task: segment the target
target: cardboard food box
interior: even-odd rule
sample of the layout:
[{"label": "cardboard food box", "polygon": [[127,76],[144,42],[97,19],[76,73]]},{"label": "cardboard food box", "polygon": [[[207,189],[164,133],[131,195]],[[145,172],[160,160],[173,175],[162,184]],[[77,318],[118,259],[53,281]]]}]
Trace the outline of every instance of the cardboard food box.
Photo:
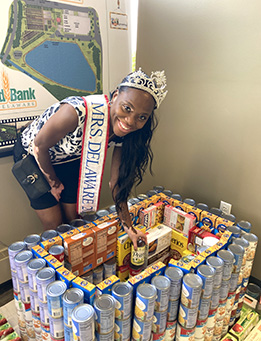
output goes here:
[{"label": "cardboard food box", "polygon": [[170,256],[170,248],[169,246],[159,252],[149,257],[147,261],[147,266],[153,265],[160,261],[165,264],[167,264],[169,262]]},{"label": "cardboard food box", "polygon": [[72,282],[76,277],[73,273],[66,268],[62,266],[57,269],[56,270],[56,275],[57,279],[63,281],[67,286],[67,288],[70,288],[72,286]]},{"label": "cardboard food box", "polygon": [[31,250],[34,256],[34,258],[43,258],[49,255],[49,253],[43,248],[39,245],[35,245],[37,246],[33,246]]},{"label": "cardboard food box", "polygon": [[146,234],[147,235],[148,249],[148,259],[154,255],[169,247],[170,247],[172,229],[166,225],[160,224],[153,228],[148,230]]},{"label": "cardboard food box", "polygon": [[260,341],[261,339],[261,319],[256,326],[252,330],[246,338],[245,341]]},{"label": "cardboard food box", "polygon": [[149,275],[150,273],[150,281],[154,276],[164,275],[166,268],[166,264],[160,261],[159,261],[154,264],[146,268],[145,270]]},{"label": "cardboard food box", "polygon": [[96,286],[93,284],[79,277],[75,277],[73,281],[72,282],[72,287],[78,288],[82,290],[84,294],[84,302],[93,305],[93,304],[94,301],[96,292]]},{"label": "cardboard food box", "polygon": [[187,213],[195,217],[196,219],[196,223],[200,221],[202,210],[199,209],[199,208],[189,205],[187,205],[186,209],[186,213]]},{"label": "cardboard food box", "polygon": [[200,227],[203,229],[204,229],[209,232],[213,232],[216,224],[216,219],[219,218],[215,215],[211,213],[206,211],[202,211],[199,224],[197,225]]},{"label": "cardboard food box", "polygon": [[225,232],[228,226],[232,226],[234,223],[231,221],[225,219],[221,217],[217,217],[216,221],[215,222],[215,228],[217,231],[222,233]]},{"label": "cardboard food box", "polygon": [[165,206],[164,215],[164,224],[183,233],[184,235],[188,236],[189,231],[195,224],[196,218],[189,214],[175,207],[169,206],[171,205],[167,205]]},{"label": "cardboard food box", "polygon": [[207,237],[210,237],[215,238],[218,240],[220,239],[212,233],[209,232],[205,230],[200,227],[196,226],[195,226],[190,229],[188,237],[188,249],[193,252],[196,252],[197,248],[203,245],[203,239]]},{"label": "cardboard food box", "polygon": [[188,243],[188,239],[184,234],[173,229],[172,232],[171,238],[170,253],[171,257],[177,260],[181,258],[184,254],[185,251],[186,253]]},{"label": "cardboard food box", "polygon": [[49,255],[45,257],[45,259],[47,263],[48,266],[54,268],[55,270],[64,265],[57,259],[53,256],[49,254]]},{"label": "cardboard food box", "polygon": [[256,326],[259,320],[259,314],[253,310],[249,310],[248,312],[242,314],[238,321],[233,325],[229,332],[234,336],[240,341],[245,340],[246,336],[248,336],[253,328]]},{"label": "cardboard food box", "polygon": [[101,283],[97,284],[96,289],[96,295],[98,296],[104,294],[111,294],[112,288],[112,287],[115,283],[120,282],[120,280],[117,276],[113,275],[103,281]]},{"label": "cardboard food box", "polygon": [[46,250],[47,251],[49,251],[50,247],[56,244],[57,245],[62,245],[63,243],[63,241],[61,237],[60,236],[56,236],[56,237],[43,241],[41,241],[40,246]]},{"label": "cardboard food box", "polygon": [[71,264],[71,266],[75,266],[79,264],[82,264],[83,260],[83,241],[86,237],[86,233],[85,232],[83,233],[78,233],[78,234],[64,240],[65,258],[65,260]]},{"label": "cardboard food box", "polygon": [[154,205],[151,206],[143,210],[139,213],[139,220],[140,224],[144,225],[146,228],[150,228],[154,226],[156,221],[156,206]]}]

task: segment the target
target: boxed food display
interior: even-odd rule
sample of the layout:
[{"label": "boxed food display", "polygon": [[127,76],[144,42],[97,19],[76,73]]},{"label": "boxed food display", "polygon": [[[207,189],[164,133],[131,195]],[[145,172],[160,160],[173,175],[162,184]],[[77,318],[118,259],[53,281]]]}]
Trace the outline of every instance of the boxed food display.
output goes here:
[{"label": "boxed food display", "polygon": [[35,258],[43,258],[49,255],[49,253],[43,248],[39,245],[35,245],[37,246],[33,246],[31,250]]},{"label": "boxed food display", "polygon": [[184,234],[173,229],[172,231],[170,249],[170,256],[175,259],[177,260],[181,258],[187,250],[188,240],[188,239]]},{"label": "boxed food display", "polygon": [[185,235],[188,236],[189,231],[195,224],[196,218],[189,214],[183,211],[182,211],[176,207],[173,207],[169,205],[165,205],[164,216],[164,224],[181,232]]}]

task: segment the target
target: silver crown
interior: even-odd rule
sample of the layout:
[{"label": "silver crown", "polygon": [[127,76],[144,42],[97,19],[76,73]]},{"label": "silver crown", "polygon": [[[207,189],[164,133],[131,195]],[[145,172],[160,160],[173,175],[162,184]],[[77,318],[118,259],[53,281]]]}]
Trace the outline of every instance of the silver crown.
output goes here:
[{"label": "silver crown", "polygon": [[148,77],[139,67],[139,70],[132,73],[126,77],[126,81],[122,82],[119,86],[127,86],[143,90],[151,94],[155,100],[156,102],[156,107],[158,108],[166,96],[166,95],[168,91],[165,91],[166,85],[166,78],[165,73],[164,71],[160,71],[152,72],[150,77]]}]

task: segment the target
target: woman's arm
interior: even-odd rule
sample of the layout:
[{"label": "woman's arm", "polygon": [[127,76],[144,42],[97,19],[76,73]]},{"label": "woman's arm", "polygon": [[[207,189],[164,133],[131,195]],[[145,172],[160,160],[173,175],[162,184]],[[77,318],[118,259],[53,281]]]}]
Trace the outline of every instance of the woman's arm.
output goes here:
[{"label": "woman's arm", "polygon": [[[140,237],[141,238],[147,242],[147,240],[146,235],[141,232],[137,230],[132,226],[132,222],[127,203],[127,201],[125,201],[120,203],[120,209],[118,213],[120,219],[123,225],[125,231],[128,235],[132,241],[135,249],[137,248],[137,241]],[[115,147],[113,152],[112,159],[111,168],[111,172],[110,187],[112,191],[112,195],[114,202],[117,192],[118,188],[116,186],[119,174],[119,169],[121,161],[121,147]]]},{"label": "woman's arm", "polygon": [[33,142],[33,150],[35,158],[41,170],[42,171],[51,187],[51,192],[58,202],[59,201],[61,193],[64,188],[63,184],[61,182],[56,175],[50,160],[49,149],[52,147],[68,133],[74,131],[78,124],[78,117],[75,109],[69,104],[63,104],[59,109],[44,125],[36,136]]}]

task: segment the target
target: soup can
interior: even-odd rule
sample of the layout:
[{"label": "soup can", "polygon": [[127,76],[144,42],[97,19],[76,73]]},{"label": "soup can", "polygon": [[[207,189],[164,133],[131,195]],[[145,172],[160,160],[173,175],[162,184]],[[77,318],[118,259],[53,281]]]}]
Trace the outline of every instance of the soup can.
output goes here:
[{"label": "soup can", "polygon": [[15,263],[18,279],[20,283],[24,283],[28,282],[27,263],[28,265],[29,261],[33,258],[33,256],[32,252],[28,250],[23,250],[25,251],[22,251],[15,256]]},{"label": "soup can", "polygon": [[[35,331],[36,335],[41,335],[41,328],[40,315],[38,311],[38,313],[33,311],[32,311],[33,327]],[[42,340],[41,338],[40,340]]]},{"label": "soup can", "polygon": [[204,264],[201,264],[197,269],[197,275],[200,276],[203,282],[202,291],[202,297],[205,298],[211,298],[213,290],[214,282],[215,270],[212,266]]},{"label": "soup can", "polygon": [[137,288],[136,294],[135,309],[135,313],[136,317],[143,321],[147,320],[151,321],[152,318],[154,313],[154,309],[157,292],[156,288],[153,285],[146,283],[142,284],[140,284]]},{"label": "soup can", "polygon": [[226,312],[231,312],[233,308],[235,300],[235,294],[236,296],[235,292],[229,292],[227,299],[226,306]]},{"label": "soup can", "polygon": [[54,318],[50,317],[50,333],[52,340],[59,340],[64,338],[64,330],[63,319],[62,317],[58,318]]},{"label": "soup can", "polygon": [[11,271],[16,272],[15,257],[19,252],[26,250],[26,244],[22,241],[17,241],[19,242],[12,243],[8,248],[9,259]]},{"label": "soup can", "polygon": [[81,276],[81,278],[88,282],[93,284],[93,271],[88,271],[88,272]]},{"label": "soup can", "polygon": [[116,259],[115,257],[111,259],[103,264],[104,272],[104,279],[105,279],[112,276],[112,275],[116,275]]},{"label": "soup can", "polygon": [[45,267],[46,267],[46,261],[42,258],[35,258],[31,260],[30,260],[28,264],[27,265],[27,269],[28,277],[29,287],[31,291],[37,291],[36,274],[38,271]]},{"label": "soup can", "polygon": [[20,288],[18,279],[17,272],[15,272],[11,271],[11,275],[12,281],[13,291],[17,293],[20,293]]},{"label": "soup can", "polygon": [[96,285],[103,281],[103,266],[100,266],[96,268],[93,271],[93,284]]},{"label": "soup can", "polygon": [[214,287],[218,288],[219,286],[220,288],[221,284],[223,276],[223,271],[224,263],[222,259],[218,257],[212,256],[211,256],[206,259],[206,264],[213,267],[215,269],[214,282]]},{"label": "soup can", "polygon": [[48,252],[59,261],[63,264],[64,264],[64,247],[60,245],[56,245],[56,244],[52,246],[51,246]]},{"label": "soup can", "polygon": [[127,319],[132,315],[133,287],[127,282],[118,282],[113,285],[112,290],[112,296],[114,297],[115,301],[115,317],[118,319],[123,320]]},{"label": "soup can", "polygon": [[96,338],[95,341],[114,341],[114,331],[113,329],[110,333],[104,334],[99,334],[97,331],[95,334]]},{"label": "soup can", "polygon": [[30,293],[29,286],[28,282],[26,283],[20,283],[20,290],[21,298],[22,302],[26,303],[30,303]]},{"label": "soup can", "polygon": [[189,308],[185,307],[181,302],[179,309],[178,321],[179,323],[182,327],[190,329],[195,327],[196,325],[198,310],[198,308]]},{"label": "soup can", "polygon": [[[157,186],[153,186],[153,190],[154,190],[158,193],[163,192],[165,188],[164,187],[160,185],[155,185]],[[172,195],[172,192],[171,193]]]},{"label": "soup can", "polygon": [[195,335],[195,339],[198,340],[204,340],[205,334],[206,334],[207,326],[207,318],[203,320],[198,319],[196,323]]},{"label": "soup can", "polygon": [[219,306],[220,294],[220,287],[216,288],[215,286],[213,289],[211,300],[210,308],[211,310],[215,309]]},{"label": "soup can", "polygon": [[115,320],[114,339],[114,340],[119,341],[128,341],[130,340],[131,328],[131,317],[130,315],[127,319],[123,319],[121,320],[116,318]]},{"label": "soup can", "polygon": [[183,277],[183,281],[181,293],[181,302],[185,307],[190,308],[197,308],[199,304],[199,300],[200,300],[203,283],[202,279],[196,274],[192,273],[188,273]]},{"label": "soup can", "polygon": [[78,288],[71,288],[67,290],[63,296],[63,310],[64,320],[64,324],[69,327],[72,327],[72,312],[75,307],[84,303],[84,294],[82,290]]},{"label": "soup can", "polygon": [[177,323],[177,321],[167,321],[165,335],[165,341],[174,341],[176,333]]},{"label": "soup can", "polygon": [[234,256],[235,260],[234,264],[233,265],[233,271],[231,272],[239,272],[241,268],[243,260],[244,250],[245,249],[241,246],[236,244],[231,244],[228,246],[228,250],[232,252]]},{"label": "soup can", "polygon": [[73,339],[76,340],[93,341],[95,338],[95,325],[94,314],[95,314],[94,310],[92,306],[88,304],[82,304],[75,307],[72,312],[72,319]]},{"label": "soup can", "polygon": [[208,316],[211,303],[211,298],[206,298],[208,299],[202,298],[201,297],[200,301],[198,313],[198,320],[206,320]]},{"label": "soup can", "polygon": [[46,289],[47,299],[48,310],[49,314],[53,319],[60,318],[63,316],[63,296],[66,290],[67,290],[67,286],[64,282],[60,281],[54,281],[48,285]]},{"label": "soup can", "polygon": [[49,284],[55,281],[55,270],[49,266],[38,271],[36,275],[37,290],[38,294],[39,301],[43,303],[47,303],[47,295],[46,291],[48,284]]},{"label": "soup can", "polygon": [[219,307],[217,308],[216,319],[217,320],[223,320],[226,312],[226,309],[227,299],[220,301]]},{"label": "soup can", "polygon": [[217,257],[221,258],[224,262],[223,275],[223,280],[229,280],[231,276],[232,271],[234,262],[235,260],[234,256],[232,252],[228,250],[221,250],[217,252]]},{"label": "soup can", "polygon": [[155,305],[154,309],[159,312],[162,312],[167,310],[168,309],[168,305],[170,288],[171,281],[166,277],[161,275],[157,276],[154,276],[151,281],[151,284],[155,286],[157,291],[157,296],[155,301]]},{"label": "soup can", "polygon": [[177,320],[179,305],[180,304],[179,300],[169,300],[168,309],[168,315],[167,319],[168,321],[172,321],[172,322]]},{"label": "soup can", "polygon": [[237,225],[241,230],[247,233],[250,233],[251,229],[252,226],[250,222],[242,220],[238,222]]},{"label": "soup can", "polygon": [[40,312],[39,301],[38,297],[38,293],[36,292],[34,292],[30,290],[30,296],[31,308],[33,312],[38,313]]},{"label": "soup can", "polygon": [[152,332],[151,341],[164,341],[165,339],[165,332],[161,333],[156,333]]},{"label": "soup can", "polygon": [[37,234],[33,234],[26,236],[24,239],[24,243],[26,244],[26,248],[29,250],[31,250],[32,247],[35,246],[39,244],[41,240],[41,237]]},{"label": "soup can", "polygon": [[95,322],[96,327],[96,331],[100,334],[105,334],[109,333],[113,330],[114,326],[115,316],[115,300],[111,295],[107,294],[103,294],[99,296],[98,296],[94,299],[94,303],[93,306],[95,311],[96,323]]},{"label": "soup can", "polygon": [[222,301],[226,299],[227,298],[230,287],[230,280],[222,280],[222,283],[220,289],[220,300]]},{"label": "soup can", "polygon": [[41,324],[45,325],[49,325],[49,319],[48,308],[47,303],[42,303],[40,300],[39,304],[40,312],[40,316]]},{"label": "soup can", "polygon": [[152,327],[152,331],[155,333],[160,334],[164,332],[166,328],[167,316],[167,310],[166,310],[162,312],[154,311],[154,313]]},{"label": "soup can", "polygon": [[231,291],[231,292],[236,290],[238,284],[239,272],[235,272],[237,273],[232,273],[231,277],[229,281],[230,282],[229,285],[229,291]]},{"label": "soup can", "polygon": [[132,335],[132,339],[136,341],[149,341],[151,337],[152,325],[152,319],[148,320],[141,320],[135,316],[134,316],[133,320]]},{"label": "soup can", "polygon": [[44,231],[41,235],[41,240],[43,241],[48,240],[54,238],[58,236],[58,232],[55,230],[49,229],[51,230],[48,230]]},{"label": "soup can", "polygon": [[209,311],[209,315],[207,321],[207,328],[210,329],[211,329],[215,327],[216,319],[217,309],[214,309]]},{"label": "soup can", "polygon": [[74,340],[73,337],[73,332],[72,327],[68,327],[68,326],[64,324],[64,341],[70,341]]},{"label": "soup can", "polygon": [[241,236],[241,229],[239,227],[235,225],[232,225],[227,227],[227,231],[231,232],[232,234],[233,239],[236,238],[240,238]]},{"label": "soup can", "polygon": [[253,260],[255,256],[256,248],[257,248],[258,238],[255,234],[251,233],[246,233],[241,237],[249,242],[249,245],[247,249],[246,250],[246,260],[249,261]]},{"label": "soup can", "polygon": [[177,325],[176,334],[176,341],[194,340],[195,331],[196,327],[192,328],[186,328],[182,326],[178,323]]},{"label": "soup can", "polygon": [[242,263],[242,267],[244,267],[246,263],[247,255],[247,251],[246,253],[248,246],[249,248],[249,243],[246,239],[242,238],[235,238],[233,241],[234,244],[242,246],[244,249],[244,251]]},{"label": "soup can", "polygon": [[171,281],[169,296],[170,299],[173,300],[177,300],[180,298],[181,292],[181,288],[183,275],[184,275],[182,270],[178,268],[172,267],[168,267],[165,272],[165,276]]}]

